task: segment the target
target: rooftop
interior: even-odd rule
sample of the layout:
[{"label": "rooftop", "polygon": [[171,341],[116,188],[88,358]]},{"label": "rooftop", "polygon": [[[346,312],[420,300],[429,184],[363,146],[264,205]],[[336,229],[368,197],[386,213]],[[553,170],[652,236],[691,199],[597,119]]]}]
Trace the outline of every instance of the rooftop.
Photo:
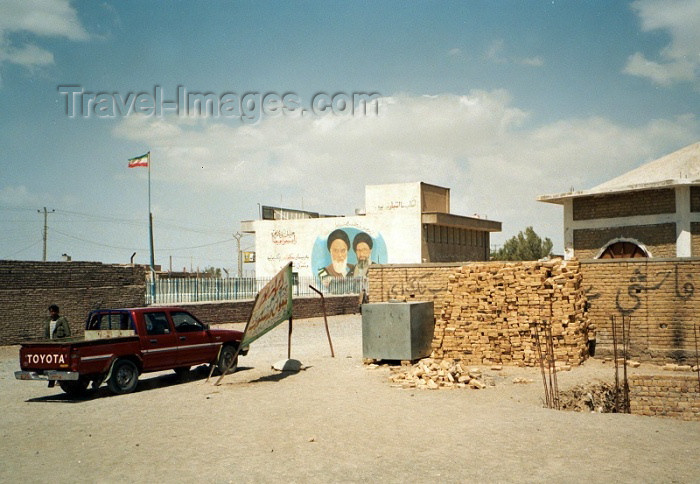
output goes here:
[{"label": "rooftop", "polygon": [[566,199],[594,195],[600,195],[658,188],[671,187],[681,185],[700,185],[700,141],[641,166],[591,189],[550,195],[543,195],[537,198],[538,201],[561,204]]}]

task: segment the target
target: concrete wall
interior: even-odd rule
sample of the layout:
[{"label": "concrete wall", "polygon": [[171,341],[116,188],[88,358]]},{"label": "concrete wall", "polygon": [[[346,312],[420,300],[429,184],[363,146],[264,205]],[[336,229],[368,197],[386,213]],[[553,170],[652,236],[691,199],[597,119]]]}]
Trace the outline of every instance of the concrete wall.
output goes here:
[{"label": "concrete wall", "polygon": [[[248,223],[256,233],[256,276],[261,277],[272,277],[288,262],[292,261],[294,270],[301,277],[316,277],[320,269],[330,264],[330,255],[326,244],[329,234],[338,228],[348,233],[350,244],[357,233],[364,232],[371,236],[374,244],[371,256],[372,263],[417,263],[421,261],[421,183],[409,183],[407,184],[377,185],[366,187],[366,216],[331,217],[295,220],[259,220]],[[351,246],[348,255],[348,264],[356,264],[357,258]]]},{"label": "concrete wall", "polygon": [[93,262],[44,262],[0,261],[0,344],[5,345],[18,343],[25,340],[44,336],[43,320],[49,315],[47,309],[50,304],[58,304],[61,314],[68,318],[72,332],[81,334],[88,311],[101,307],[136,307],[145,305],[145,269],[141,267],[110,265]]}]

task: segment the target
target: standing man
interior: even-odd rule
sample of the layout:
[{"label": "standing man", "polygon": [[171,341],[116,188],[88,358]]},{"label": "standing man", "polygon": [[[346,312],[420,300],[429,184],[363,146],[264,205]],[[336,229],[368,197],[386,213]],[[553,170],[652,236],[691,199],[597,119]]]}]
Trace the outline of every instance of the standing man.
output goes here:
[{"label": "standing man", "polygon": [[66,317],[59,315],[59,306],[53,304],[48,307],[49,317],[45,321],[45,339],[51,339],[66,338],[71,336],[70,326]]}]

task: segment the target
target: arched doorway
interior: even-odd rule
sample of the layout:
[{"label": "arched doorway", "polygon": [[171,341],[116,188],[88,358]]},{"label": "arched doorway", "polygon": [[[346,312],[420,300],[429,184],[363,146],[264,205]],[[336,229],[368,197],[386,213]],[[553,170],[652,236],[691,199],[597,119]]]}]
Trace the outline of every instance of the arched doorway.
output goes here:
[{"label": "arched doorway", "polygon": [[643,258],[650,257],[650,255],[646,249],[635,241],[625,240],[617,240],[609,243],[600,253],[596,258],[599,259],[635,258]]}]

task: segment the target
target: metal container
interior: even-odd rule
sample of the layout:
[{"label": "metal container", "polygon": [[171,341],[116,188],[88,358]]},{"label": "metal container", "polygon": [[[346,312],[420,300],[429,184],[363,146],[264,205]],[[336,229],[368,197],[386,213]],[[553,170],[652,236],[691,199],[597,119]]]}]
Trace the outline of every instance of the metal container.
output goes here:
[{"label": "metal container", "polygon": [[363,357],[368,359],[399,360],[413,360],[429,356],[431,352],[431,347],[434,330],[434,307],[433,302],[387,302],[366,304],[362,304],[362,329]]}]

